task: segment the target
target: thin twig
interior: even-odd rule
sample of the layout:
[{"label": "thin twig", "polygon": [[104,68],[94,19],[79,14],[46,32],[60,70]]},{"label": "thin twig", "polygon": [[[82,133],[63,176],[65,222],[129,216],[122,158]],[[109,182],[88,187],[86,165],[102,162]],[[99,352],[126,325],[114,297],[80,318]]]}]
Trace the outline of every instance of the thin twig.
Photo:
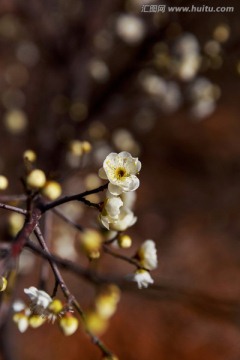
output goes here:
[{"label": "thin twig", "polygon": [[53,262],[51,258],[51,254],[47,246],[43,236],[39,227],[40,226],[36,226],[34,232],[44,252],[50,255],[48,259],[50,265],[52,269],[55,276],[56,280],[61,288],[64,295],[70,304],[72,304],[75,308],[81,317],[85,326],[85,330],[86,332],[90,337],[92,341],[95,345],[97,345],[104,355],[111,356],[112,352],[105,346],[103,342],[100,341],[100,339],[89,331],[86,325],[86,322],[85,315],[80,305],[73,294],[71,293],[62,276],[55,262]]},{"label": "thin twig", "polygon": [[99,208],[99,204],[92,203],[85,199],[83,199],[87,196],[103,191],[107,188],[108,184],[108,183],[105,184],[97,188],[92,190],[86,191],[82,193],[69,196],[66,196],[51,202],[47,204],[43,204],[41,205],[41,209],[43,213],[58,206],[71,201],[79,201],[84,203],[90,206],[93,206]]},{"label": "thin twig", "polygon": [[124,256],[126,255],[119,254],[113,251],[105,244],[103,244],[103,248],[104,252],[114,257],[122,260],[131,264],[135,266],[139,269],[147,270],[149,270],[145,268],[135,259],[130,257]]},{"label": "thin twig", "polygon": [[61,212],[57,209],[52,209],[52,212],[68,224],[72,226],[78,230],[78,231],[82,232],[84,229],[81,225],[77,224],[70,219],[68,218]]},{"label": "thin twig", "polygon": [[27,213],[27,210],[26,210],[20,208],[5,204],[1,203],[0,204],[0,208],[14,212],[24,215],[28,214]]}]

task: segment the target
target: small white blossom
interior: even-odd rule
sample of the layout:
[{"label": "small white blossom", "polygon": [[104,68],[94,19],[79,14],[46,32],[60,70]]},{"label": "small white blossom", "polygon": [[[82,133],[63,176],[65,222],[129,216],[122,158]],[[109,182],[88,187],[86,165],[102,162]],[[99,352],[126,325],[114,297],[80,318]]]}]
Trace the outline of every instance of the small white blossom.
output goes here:
[{"label": "small white blossom", "polygon": [[157,266],[157,252],[155,244],[156,243],[152,240],[146,240],[141,246],[138,251],[137,254],[137,258],[138,258],[141,265],[145,268],[149,270],[152,270],[156,268]]},{"label": "small white blossom", "polygon": [[143,288],[147,288],[149,284],[153,284],[154,282],[149,272],[145,270],[141,269],[139,270],[137,270],[133,277],[133,281],[137,282],[138,287],[139,289]]},{"label": "small white blossom", "polygon": [[136,158],[132,157],[130,153],[123,151],[118,154],[116,153],[110,153],[106,158],[103,163],[103,167],[99,171],[99,176],[103,179],[108,179],[110,183],[108,187],[109,192],[114,195],[118,195],[124,192],[132,191],[136,190],[139,186],[139,180],[136,175],[138,174],[141,168],[141,162]]},{"label": "small white blossom", "polygon": [[113,230],[120,231],[124,231],[128,228],[135,224],[137,220],[137,218],[131,210],[122,207],[119,215],[118,220],[110,224],[110,229]]},{"label": "small white blossom", "polygon": [[104,205],[100,215],[100,220],[105,227],[109,230],[109,224],[112,223],[117,220],[120,213],[120,209],[123,205],[123,202],[119,196],[113,196],[109,193],[110,194],[106,195],[110,197],[107,197],[104,203]]},{"label": "small white blossom", "polygon": [[38,289],[34,287],[31,287],[27,289],[24,289],[24,293],[28,295],[31,300],[32,306],[38,306],[44,308],[42,309],[46,309],[52,301],[52,299],[45,291],[39,290]]}]

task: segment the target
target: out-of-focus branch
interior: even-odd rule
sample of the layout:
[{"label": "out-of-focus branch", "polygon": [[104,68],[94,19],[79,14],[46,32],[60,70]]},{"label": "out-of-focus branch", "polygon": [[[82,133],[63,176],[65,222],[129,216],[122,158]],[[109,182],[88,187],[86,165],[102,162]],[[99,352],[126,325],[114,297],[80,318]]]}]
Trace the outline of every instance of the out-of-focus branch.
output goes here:
[{"label": "out-of-focus branch", "polygon": [[48,260],[51,267],[55,276],[56,280],[60,287],[69,304],[69,305],[73,305],[81,317],[85,326],[87,334],[89,335],[93,343],[99,347],[103,354],[104,355],[111,356],[112,352],[101,342],[99,338],[90,332],[87,328],[85,322],[85,316],[83,310],[82,310],[80,305],[73,294],[71,293],[62,276],[56,264],[53,260],[50,252],[47,246],[43,236],[39,227],[40,226],[36,226],[34,232],[38,240],[40,245],[45,253],[48,254]]},{"label": "out-of-focus branch", "polygon": [[0,208],[14,212],[25,215],[27,214],[27,210],[26,210],[13,206],[1,203],[0,204]]}]

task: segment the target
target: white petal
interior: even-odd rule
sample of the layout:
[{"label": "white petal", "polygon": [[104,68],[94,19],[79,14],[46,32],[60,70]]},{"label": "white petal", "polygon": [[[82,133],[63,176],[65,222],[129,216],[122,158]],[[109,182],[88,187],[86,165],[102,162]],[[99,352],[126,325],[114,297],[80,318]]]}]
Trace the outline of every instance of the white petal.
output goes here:
[{"label": "white petal", "polygon": [[101,168],[100,168],[98,173],[99,177],[105,180],[107,180],[108,179],[105,171],[103,167]]},{"label": "white petal", "polygon": [[119,215],[120,212],[120,208],[123,204],[123,202],[120,197],[112,197],[106,201],[105,209],[110,217],[114,218]]},{"label": "white petal", "polygon": [[111,194],[116,196],[121,194],[122,192],[122,191],[121,187],[118,186],[111,183],[109,183],[108,188],[108,189]]},{"label": "white petal", "polygon": [[134,191],[139,187],[140,183],[139,179],[134,175],[131,176],[126,178],[127,179],[123,182],[122,186],[123,190],[127,192],[130,191]]},{"label": "white petal", "polygon": [[18,325],[17,323],[19,331],[22,333],[26,331],[28,327],[29,326],[27,317],[23,317],[18,321]]}]

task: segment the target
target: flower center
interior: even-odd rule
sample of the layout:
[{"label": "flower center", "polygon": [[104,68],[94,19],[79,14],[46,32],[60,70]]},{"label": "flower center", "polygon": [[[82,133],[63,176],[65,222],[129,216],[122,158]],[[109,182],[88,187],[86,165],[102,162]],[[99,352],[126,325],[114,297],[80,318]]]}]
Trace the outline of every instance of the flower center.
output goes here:
[{"label": "flower center", "polygon": [[126,172],[127,171],[123,168],[120,167],[116,169],[115,171],[115,175],[120,181],[124,176],[125,178]]}]

